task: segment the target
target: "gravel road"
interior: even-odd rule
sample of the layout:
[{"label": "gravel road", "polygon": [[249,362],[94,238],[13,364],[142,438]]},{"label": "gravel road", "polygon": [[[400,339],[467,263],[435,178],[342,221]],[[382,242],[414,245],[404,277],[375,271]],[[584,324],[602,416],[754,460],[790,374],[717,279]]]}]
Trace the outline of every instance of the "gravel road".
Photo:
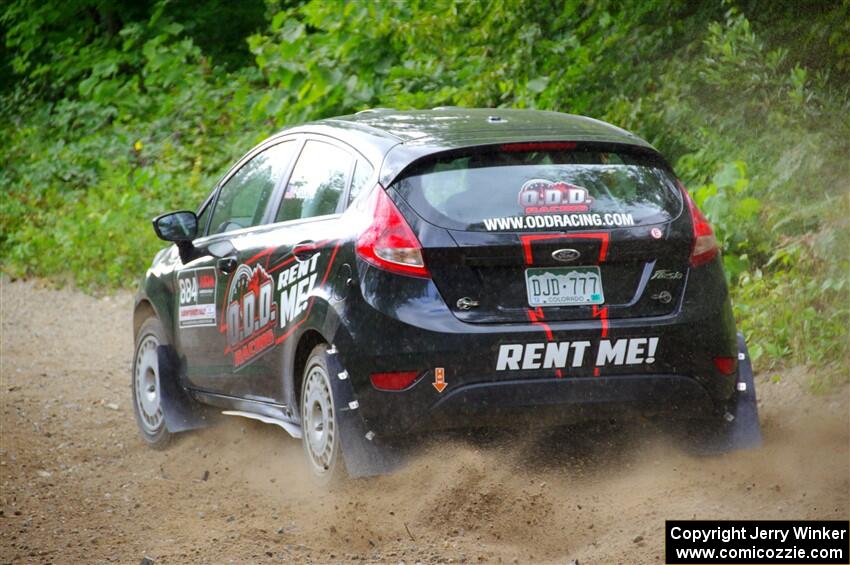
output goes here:
[{"label": "gravel road", "polygon": [[355,482],[334,494],[313,489],[302,468],[300,445],[276,427],[232,417],[215,428],[182,435],[166,452],[150,451],[137,436],[130,401],[131,296],[124,293],[98,299],[71,289],[53,290],[33,282],[0,281],[1,332],[0,337],[0,563],[140,562],[145,555],[157,563],[358,562],[544,563],[662,563],[664,519],[849,519],[850,445],[847,386],[823,397],[804,393],[805,369],[756,376],[766,443],[764,449],[712,458],[686,456],[656,435],[627,431],[589,440],[578,437],[554,446],[550,435],[473,443],[438,437],[396,475]]}]

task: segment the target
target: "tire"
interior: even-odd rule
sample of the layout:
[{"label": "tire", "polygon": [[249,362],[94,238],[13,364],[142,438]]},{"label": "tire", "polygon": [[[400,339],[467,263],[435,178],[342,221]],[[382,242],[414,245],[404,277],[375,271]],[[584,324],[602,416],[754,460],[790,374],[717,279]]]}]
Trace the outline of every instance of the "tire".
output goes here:
[{"label": "tire", "polygon": [[142,439],[153,449],[164,449],[169,444],[172,434],[167,430],[161,404],[159,366],[156,349],[160,345],[168,344],[164,328],[157,318],[152,317],[145,320],[138,333],[135,344],[131,382],[135,419]]},{"label": "tire", "polygon": [[338,414],[338,406],[334,399],[327,359],[328,345],[322,344],[312,349],[305,366],[300,396],[300,408],[302,424],[302,442],[308,467],[317,483],[326,487],[339,486],[347,477],[341,451],[341,438]]}]

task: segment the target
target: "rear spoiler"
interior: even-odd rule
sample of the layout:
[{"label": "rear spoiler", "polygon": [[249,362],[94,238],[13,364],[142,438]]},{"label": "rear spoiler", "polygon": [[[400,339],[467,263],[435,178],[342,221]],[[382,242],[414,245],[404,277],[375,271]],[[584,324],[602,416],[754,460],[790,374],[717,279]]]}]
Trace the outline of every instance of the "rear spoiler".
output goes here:
[{"label": "rear spoiler", "polygon": [[380,171],[379,182],[383,187],[388,187],[406,172],[421,164],[438,159],[456,157],[475,153],[505,151],[541,151],[562,149],[566,143],[578,148],[591,148],[595,150],[606,150],[637,153],[656,159],[662,167],[672,171],[672,167],[656,149],[643,140],[636,138],[634,143],[624,143],[621,137],[603,135],[595,136],[582,136],[582,139],[564,139],[552,138],[551,134],[547,136],[535,135],[515,135],[494,140],[492,135],[483,140],[470,139],[455,147],[447,148],[443,145],[438,147],[419,140],[397,144],[390,149],[385,156]]}]

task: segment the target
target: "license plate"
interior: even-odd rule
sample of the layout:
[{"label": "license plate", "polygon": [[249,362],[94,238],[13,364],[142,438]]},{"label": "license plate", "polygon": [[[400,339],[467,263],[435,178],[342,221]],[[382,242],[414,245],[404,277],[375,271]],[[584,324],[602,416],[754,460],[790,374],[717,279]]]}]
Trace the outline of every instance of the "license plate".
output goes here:
[{"label": "license plate", "polygon": [[555,267],[553,268],[533,268],[525,270],[528,304],[533,307],[584,305],[604,304],[604,298],[599,267]]}]

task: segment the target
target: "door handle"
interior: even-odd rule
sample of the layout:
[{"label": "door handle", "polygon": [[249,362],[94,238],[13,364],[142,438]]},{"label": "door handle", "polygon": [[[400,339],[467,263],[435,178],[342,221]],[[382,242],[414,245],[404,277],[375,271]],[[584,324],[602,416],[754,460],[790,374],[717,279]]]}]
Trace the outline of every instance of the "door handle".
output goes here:
[{"label": "door handle", "polygon": [[237,266],[237,259],[233,256],[218,259],[217,264],[218,269],[224,274],[228,274],[232,272]]},{"label": "door handle", "polygon": [[304,241],[297,244],[292,248],[292,252],[298,262],[302,262],[308,260],[319,251],[319,247],[312,241]]}]

